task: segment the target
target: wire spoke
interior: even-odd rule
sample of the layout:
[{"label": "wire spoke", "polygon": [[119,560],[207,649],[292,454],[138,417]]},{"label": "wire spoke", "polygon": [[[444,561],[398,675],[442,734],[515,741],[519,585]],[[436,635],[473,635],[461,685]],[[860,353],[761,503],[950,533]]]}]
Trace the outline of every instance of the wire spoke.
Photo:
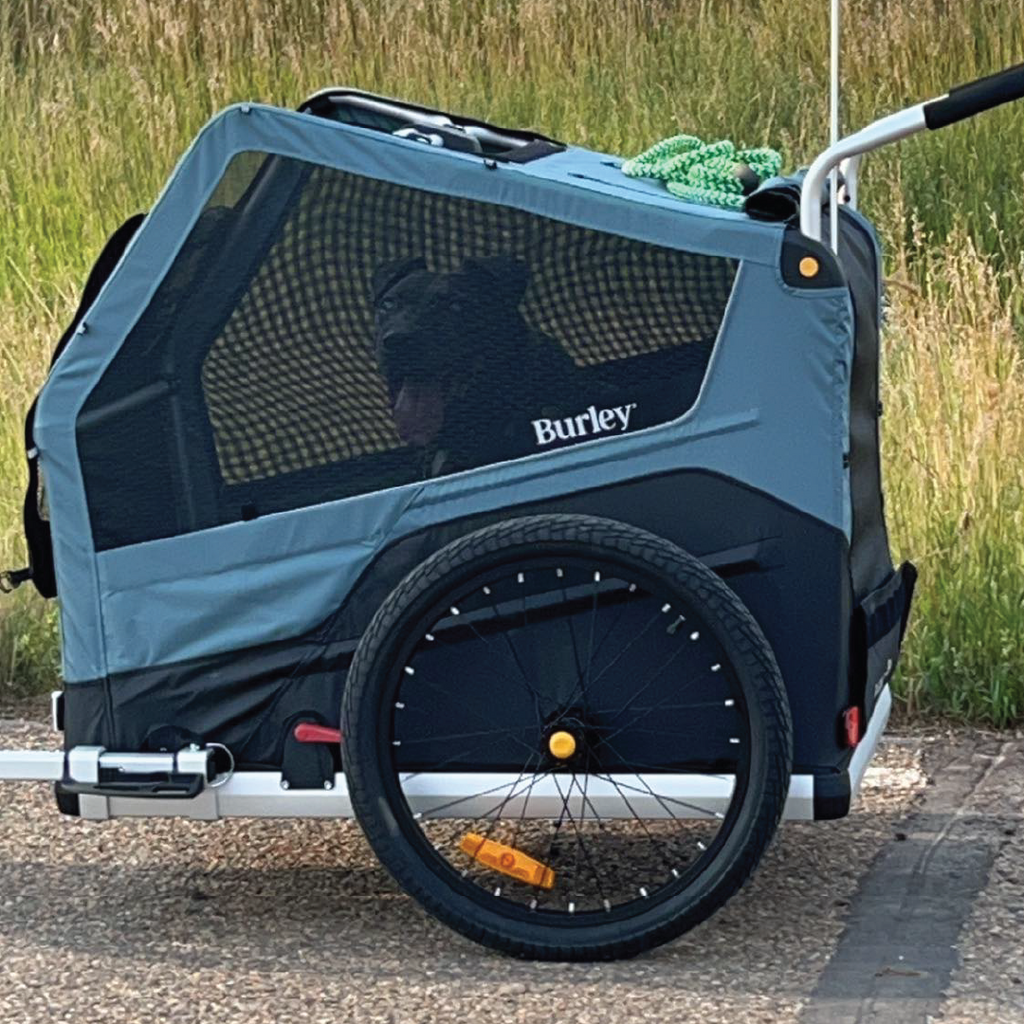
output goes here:
[{"label": "wire spoke", "polygon": [[[616,731],[617,736],[622,730],[643,735],[659,736],[680,737],[687,735],[679,729],[636,727],[631,723]],[[700,733],[706,733],[706,727],[701,723],[691,723],[692,730],[696,730]],[[651,710],[643,713],[645,717],[652,713]],[[691,730],[689,735],[693,735]]]},{"label": "wire spoke", "polygon": [[[474,710],[473,708],[463,705],[463,709],[481,721],[490,726],[493,723],[481,713]],[[448,695],[444,690],[425,677],[421,676],[416,676],[419,680],[420,684]],[[510,733],[508,733],[509,737],[513,739],[532,752],[534,747]]]},{"label": "wire spoke", "polygon": [[522,733],[533,730],[533,726],[522,726],[517,730],[502,728],[469,732],[440,735],[433,735],[412,739],[402,739],[401,746],[406,747],[418,744],[466,739],[488,736],[503,735],[514,739],[518,733]]},{"label": "wire spoke", "polygon": [[[671,694],[624,725],[615,730],[606,737],[601,738],[595,745],[595,749],[605,744],[626,730],[631,729],[656,711],[662,710],[662,705],[669,700],[673,699],[703,676],[694,676]],[[680,648],[658,669],[655,674],[635,696],[639,695],[652,685],[655,678],[674,661],[685,648]],[[602,729],[610,728],[631,706],[631,700],[615,715],[611,719]]]},{"label": "wire spoke", "polygon": [[[504,641],[508,651],[519,671],[524,684],[534,700],[535,708],[539,722],[542,717],[540,696],[530,682],[528,674],[515,647],[507,630],[503,629],[499,631]],[[490,606],[496,619],[500,619],[501,615],[495,601],[491,601]],[[469,623],[474,632],[482,639],[486,640],[473,624]],[[525,618],[525,593],[524,595],[524,620]]]},{"label": "wire spoke", "polygon": [[[502,677],[517,685],[522,684],[533,699],[536,712],[540,715],[539,705],[540,701],[540,696],[531,683],[506,631],[501,629],[501,634],[505,640],[514,663],[519,671],[522,680],[515,680],[502,674]],[[467,620],[466,624],[479,639],[492,649],[499,650],[498,646],[490,641],[472,622]],[[496,618],[501,618],[496,606],[493,602],[491,606]]]},{"label": "wire spoke", "polygon": [[598,824],[599,828],[603,831],[605,830],[604,822],[593,803],[587,796],[587,789],[591,772],[590,763],[591,765],[591,755],[589,750],[586,750],[585,765],[586,769],[583,796],[584,803],[590,807],[594,817]]},{"label": "wire spoke", "polygon": [[642,629],[619,653],[604,669],[602,669],[592,681],[592,685],[596,685],[625,655],[637,643],[646,635],[654,624],[661,618],[663,614],[659,609],[651,618]]},{"label": "wire spoke", "polygon": [[647,769],[648,774],[674,775],[679,774],[692,775],[698,777],[727,781],[734,779],[734,775],[692,770],[688,769],[683,771],[665,766],[631,759],[627,762],[620,757],[620,761],[629,768],[640,768]]},{"label": "wire spoke", "polygon": [[[522,794],[524,790],[518,788],[522,782],[525,771],[520,774],[515,785],[501,802],[483,813],[478,817],[490,821],[483,837],[484,841],[489,840],[505,808],[512,799]],[[535,773],[526,787],[525,792],[530,792],[538,780],[549,773]]]},{"label": "wire spoke", "polygon": [[586,689],[594,658],[594,636],[596,625],[597,608],[598,604],[599,574],[595,571],[594,578],[589,631],[587,660],[584,669],[584,674],[579,683],[581,699],[585,709],[587,706],[587,694]]},{"label": "wire spoke", "polygon": [[[503,802],[497,809],[485,834],[484,838],[489,839],[498,822],[501,818],[502,813],[512,798],[516,789],[520,784],[527,771],[532,757],[527,762],[516,781]],[[532,780],[528,788],[532,791],[537,779],[537,772],[534,770]],[[539,751],[536,756],[539,768],[542,759],[542,755]]]},{"label": "wire spoke", "polygon": [[[550,864],[559,832],[563,823],[567,809],[564,799],[562,801],[562,809],[552,831],[552,836],[548,848],[546,860]],[[561,792],[559,787],[559,795],[561,798]]]},{"label": "wire spoke", "polygon": [[[573,625],[573,617],[570,612],[563,617],[569,631],[573,651],[574,663],[577,675],[577,680],[582,677],[583,670],[581,665],[580,658],[575,632]],[[567,587],[563,585],[562,590],[563,603],[568,604],[569,600],[568,596]]]},{"label": "wire spoke", "polygon": [[511,845],[515,846],[522,826],[526,818],[526,811],[534,788],[540,776],[535,772],[526,794],[519,817],[514,827]]},{"label": "wire spoke", "polygon": [[[596,882],[599,894],[603,900],[605,898],[602,883],[583,840],[582,834],[568,805],[568,801],[571,796],[573,785],[579,786],[574,772],[568,787],[567,795],[563,797],[557,774],[553,776],[556,787],[563,802],[563,808],[575,833],[578,846],[578,850],[582,850],[583,856]],[[576,881],[576,872],[578,868],[579,852],[577,854],[574,863],[573,883]]]},{"label": "wire spoke", "polygon": [[[658,844],[648,827],[644,818],[638,815],[628,798],[613,777],[609,775],[607,779],[616,790],[619,796],[623,801],[632,816],[634,821],[638,823],[648,838],[657,848],[660,856],[671,873],[676,870],[666,855],[661,844]],[[680,821],[669,811],[674,821],[679,825]],[[601,776],[595,773],[596,778]]]},{"label": "wire spoke", "polygon": [[[582,836],[581,831],[578,827],[576,831],[578,839],[576,853],[574,860],[573,875],[574,879],[578,877],[580,848],[582,845]],[[583,799],[580,810],[580,825],[585,825],[586,805],[586,794],[585,789],[580,789]],[[573,784],[580,788],[577,774],[573,772],[570,783],[569,790],[569,794],[571,798]],[[585,775],[585,785],[588,784],[589,777]]]},{"label": "wire spoke", "polygon": [[[650,795],[654,797],[673,820],[678,820],[670,808],[662,802],[658,794],[656,794],[644,777],[639,773],[633,771],[633,773]],[[616,748],[609,746],[611,752],[626,768],[634,768],[635,762],[627,762]]]},{"label": "wire spoke", "polygon": [[[714,700],[672,705],[660,703],[649,708],[644,709],[638,708],[632,708],[636,711],[646,713],[653,710],[670,711],[679,711],[718,707],[732,707],[722,700]],[[590,713],[596,716],[613,715],[622,709],[610,708],[603,709],[592,709]],[[672,693],[672,697],[677,695]]]},{"label": "wire spoke", "polygon": [[[634,701],[647,691],[668,667],[677,660],[687,648],[681,645],[655,670],[634,694],[632,698],[614,715],[608,725],[612,724],[631,707]],[[694,681],[690,680],[682,687],[684,688]]]},{"label": "wire spoke", "polygon": [[[652,791],[648,785],[646,791],[628,783],[614,780],[606,773],[595,773],[596,777],[639,794],[653,796],[660,804],[662,800],[696,811],[705,816],[717,819],[724,817],[720,812],[713,811],[674,797],[662,794],[660,796]],[[643,783],[643,777],[636,773],[631,772]]]},{"label": "wire spoke", "polygon": [[[508,794],[497,804],[475,817],[485,819],[490,818],[490,823],[484,838],[489,838],[500,817],[502,811],[511,799],[518,795],[516,791],[527,771],[526,765],[515,782],[511,784],[503,783],[485,790],[465,796],[430,809],[423,815],[434,818],[440,810],[448,810],[462,803],[495,793],[505,789],[509,790]],[[451,845],[453,841],[460,831],[464,831],[464,827],[456,823],[445,833],[445,845]],[[538,780],[547,774],[534,772],[529,787],[530,791]]]},{"label": "wire spoke", "polygon": [[[610,627],[606,630],[588,662],[587,671],[597,661],[606,642],[618,627],[630,606],[627,598],[620,607],[614,621]],[[587,701],[583,683],[583,670],[580,666],[577,657],[577,680],[572,699],[575,700],[575,692],[579,691],[583,700]],[[603,671],[595,678],[594,683],[604,675]],[[590,711],[591,715],[599,712]]]},{"label": "wire spoke", "polygon": [[[488,810],[475,817],[482,819],[489,818],[495,811],[507,805],[515,794],[514,790],[520,784],[525,771],[522,771],[515,783],[510,784],[506,782],[497,785],[432,807],[424,811],[416,813],[422,818],[433,817],[443,810],[447,810],[454,806],[508,789],[512,792]],[[535,785],[537,781],[552,773],[550,771],[541,773],[535,773],[531,785]]]},{"label": "wire spoke", "polygon": [[[410,781],[415,778],[428,772],[435,772],[449,765],[455,761],[460,759],[469,757],[492,746],[491,740],[487,739],[478,744],[467,751],[463,750],[454,754],[440,762],[431,765],[429,769],[421,769],[405,775],[405,781]],[[400,777],[402,773],[398,773]]]}]

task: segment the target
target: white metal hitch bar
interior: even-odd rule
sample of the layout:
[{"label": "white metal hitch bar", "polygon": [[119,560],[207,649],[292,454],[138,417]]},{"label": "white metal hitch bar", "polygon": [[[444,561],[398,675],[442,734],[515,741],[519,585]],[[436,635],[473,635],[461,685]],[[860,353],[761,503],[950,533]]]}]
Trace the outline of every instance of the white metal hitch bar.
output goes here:
[{"label": "white metal hitch bar", "polygon": [[192,745],[177,752],[142,753],[138,752],[111,752],[100,746],[76,746],[67,751],[0,750],[0,780],[51,781],[60,782],[63,790],[69,794],[94,795],[102,797],[129,796],[153,799],[187,800],[199,795],[215,778],[215,756],[217,748]]},{"label": "white metal hitch bar", "polygon": [[1024,63],[951,90],[948,94],[910,107],[875,121],[864,128],[837,141],[818,156],[807,173],[802,187],[800,221],[802,234],[821,243],[821,198],[825,182],[834,168],[841,167],[844,174],[847,200],[856,208],[857,181],[860,159],[864,154],[925,129],[936,130],[969,118],[993,108],[1024,97]]},{"label": "white metal hitch bar", "polygon": [[[288,788],[280,771],[228,771],[216,775],[216,751],[221,748],[216,745],[170,753],[112,753],[100,747],[73,747],[69,752],[0,751],[0,780],[50,780],[77,796],[77,814],[93,821],[121,817],[182,817],[209,821],[225,817],[348,818],[354,817],[344,774],[338,772],[319,789]],[[468,817],[491,814],[499,803],[511,814],[534,818],[557,817],[566,799],[571,813],[583,815],[582,792],[587,792],[588,812],[595,807],[602,818],[709,817],[727,809],[734,783],[732,776],[689,773],[592,775],[574,792],[551,775],[536,782],[525,799],[520,775],[505,773],[419,772],[401,779],[411,808],[427,817],[459,815]],[[792,775],[784,815],[789,821],[841,816],[855,799],[889,717],[892,699],[888,685],[880,693],[868,726],[847,767],[827,788],[824,777],[798,772]],[[197,788],[191,796],[170,792],[166,781],[175,777]],[[841,802],[837,812],[824,807],[830,797]],[[139,781],[158,787],[156,792],[139,791]]]}]

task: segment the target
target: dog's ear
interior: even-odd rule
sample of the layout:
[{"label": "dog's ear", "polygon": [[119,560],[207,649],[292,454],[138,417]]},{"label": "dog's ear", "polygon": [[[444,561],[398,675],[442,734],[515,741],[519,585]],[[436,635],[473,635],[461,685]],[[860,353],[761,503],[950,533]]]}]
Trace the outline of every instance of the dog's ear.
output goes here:
[{"label": "dog's ear", "polygon": [[371,282],[374,303],[378,301],[395,285],[415,271],[426,269],[426,259],[422,256],[414,256],[383,262],[374,271]]},{"label": "dog's ear", "polygon": [[525,263],[511,256],[499,255],[488,257],[471,257],[463,263],[461,270],[470,280],[484,288],[492,299],[497,298],[514,309],[518,307],[524,297],[529,281],[529,271]]}]

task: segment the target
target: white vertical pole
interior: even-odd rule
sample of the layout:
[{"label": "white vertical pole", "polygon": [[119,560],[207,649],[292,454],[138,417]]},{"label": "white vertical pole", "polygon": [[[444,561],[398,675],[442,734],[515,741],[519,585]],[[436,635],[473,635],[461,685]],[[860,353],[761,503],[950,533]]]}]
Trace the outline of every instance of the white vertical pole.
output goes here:
[{"label": "white vertical pole", "polygon": [[[831,49],[830,72],[830,145],[835,145],[840,138],[840,16],[841,0],[831,0]],[[834,252],[838,252],[839,237],[838,194],[839,170],[837,166],[832,170],[830,178],[830,219],[831,245]]]}]

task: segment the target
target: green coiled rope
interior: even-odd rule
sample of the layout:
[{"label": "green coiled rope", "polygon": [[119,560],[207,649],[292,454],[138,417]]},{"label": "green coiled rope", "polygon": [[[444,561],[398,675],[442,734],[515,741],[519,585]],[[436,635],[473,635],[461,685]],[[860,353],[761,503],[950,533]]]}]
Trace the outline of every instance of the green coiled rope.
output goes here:
[{"label": "green coiled rope", "polygon": [[621,170],[628,176],[655,178],[664,181],[669,192],[681,199],[691,202],[737,209],[742,208],[747,194],[751,191],[750,178],[741,165],[746,165],[762,182],[778,174],[782,164],[782,155],[777,151],[768,147],[738,150],[729,139],[707,144],[695,136],[679,135],[661,141],[622,165]]}]

